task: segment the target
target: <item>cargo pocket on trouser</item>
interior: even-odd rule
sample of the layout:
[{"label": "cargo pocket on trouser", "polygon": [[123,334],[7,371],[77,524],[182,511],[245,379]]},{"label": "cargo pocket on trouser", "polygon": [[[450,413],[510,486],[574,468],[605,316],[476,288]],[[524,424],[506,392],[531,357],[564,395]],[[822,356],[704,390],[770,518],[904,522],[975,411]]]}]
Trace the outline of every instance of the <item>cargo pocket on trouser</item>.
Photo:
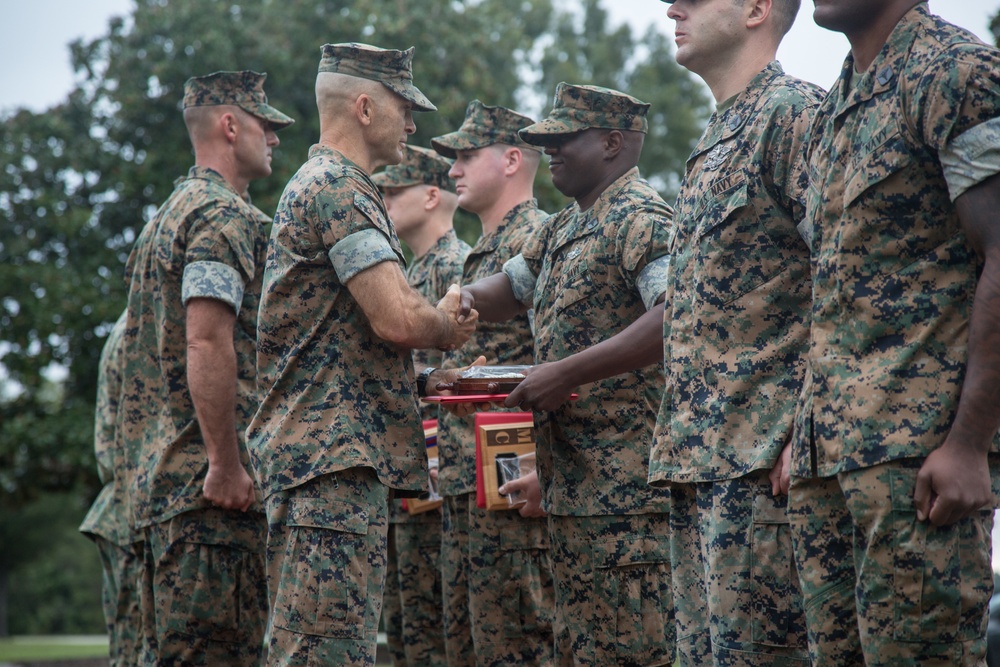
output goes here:
[{"label": "cargo pocket on trouser", "polygon": [[983,510],[949,526],[939,527],[917,520],[913,494],[917,470],[896,470],[891,471],[892,531],[893,638],[897,641],[947,643],[968,641],[985,636],[985,614],[992,588],[991,565],[989,559],[990,534],[988,528],[991,509]]},{"label": "cargo pocket on trouser", "polygon": [[751,639],[753,643],[778,647],[804,647],[806,643],[805,619],[801,591],[795,566],[791,533],[786,510],[787,497],[758,492],[753,499],[751,550]]},{"label": "cargo pocket on trouser", "polygon": [[289,500],[287,519],[288,539],[283,556],[275,600],[274,625],[295,633],[347,639],[364,639],[366,635],[366,615],[368,591],[369,566],[368,513],[359,506],[323,498],[294,498]]},{"label": "cargo pocket on trouser", "polygon": [[[597,541],[593,546],[595,600],[603,600],[611,621],[608,628],[594,628],[598,648],[614,652],[618,665],[650,665],[673,659],[676,635],[671,584],[669,539],[644,536],[623,536],[613,539]],[[602,646],[601,636],[606,637],[607,647]]]},{"label": "cargo pocket on trouser", "polygon": [[261,600],[245,600],[243,595],[249,577],[255,568],[257,577],[263,577],[260,565],[249,562],[253,555],[228,545],[188,542],[178,542],[171,546],[169,556],[176,564],[177,581],[157,583],[156,593],[163,601],[158,607],[167,610],[166,618],[156,617],[166,631],[213,641],[237,643],[249,640],[249,636],[240,620],[240,613],[253,603],[253,609]]},{"label": "cargo pocket on trouser", "polygon": [[554,610],[554,590],[551,568],[547,527],[544,521],[522,519],[509,529],[500,533],[502,571],[508,574],[502,584],[502,606],[504,638],[513,639],[534,635],[551,633]]}]

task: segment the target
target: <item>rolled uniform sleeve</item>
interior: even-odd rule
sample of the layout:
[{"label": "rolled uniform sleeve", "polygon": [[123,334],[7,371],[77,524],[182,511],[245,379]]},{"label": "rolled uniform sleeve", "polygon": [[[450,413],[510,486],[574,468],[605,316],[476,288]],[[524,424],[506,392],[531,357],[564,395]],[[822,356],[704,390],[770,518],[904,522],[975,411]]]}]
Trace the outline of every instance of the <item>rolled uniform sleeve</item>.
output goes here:
[{"label": "rolled uniform sleeve", "polygon": [[670,255],[663,255],[650,262],[641,270],[636,279],[636,286],[647,310],[651,309],[666,292],[670,266]]},{"label": "rolled uniform sleeve", "polygon": [[523,255],[519,254],[503,264],[502,270],[510,281],[515,298],[529,308],[533,308],[535,287],[537,282],[537,277],[531,270]]},{"label": "rolled uniform sleeve", "polygon": [[375,229],[368,229],[354,233],[336,244],[329,252],[329,258],[340,281],[343,285],[359,273],[379,263],[386,261],[397,261],[396,255],[385,236],[379,231]]},{"label": "rolled uniform sleeve", "polygon": [[239,314],[244,292],[245,284],[239,271],[221,262],[209,261],[201,261],[185,265],[183,273],[182,284],[182,301],[185,306],[191,298],[211,298],[227,303]]},{"label": "rolled uniform sleeve", "polygon": [[940,158],[949,190],[950,199],[954,201],[969,189],[1000,172],[1000,118],[994,118],[966,131],[949,143],[940,154]]}]

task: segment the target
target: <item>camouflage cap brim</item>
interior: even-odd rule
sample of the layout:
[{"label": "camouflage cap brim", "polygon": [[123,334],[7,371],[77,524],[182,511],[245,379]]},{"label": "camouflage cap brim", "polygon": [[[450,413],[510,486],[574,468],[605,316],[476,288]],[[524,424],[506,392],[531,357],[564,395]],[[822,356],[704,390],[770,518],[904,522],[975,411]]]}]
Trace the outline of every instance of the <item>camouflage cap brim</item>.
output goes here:
[{"label": "camouflage cap brim", "polygon": [[414,85],[405,79],[401,80],[384,79],[380,81],[388,88],[410,102],[413,106],[413,111],[422,112],[429,112],[436,111],[437,107]]},{"label": "camouflage cap brim", "polygon": [[574,134],[590,128],[591,126],[581,121],[576,121],[569,119],[547,118],[519,131],[519,137],[527,143],[537,146],[549,146],[555,141],[557,137]]},{"label": "camouflage cap brim", "polygon": [[456,189],[455,182],[448,175],[452,166],[451,162],[433,151],[422,147],[406,145],[401,162],[394,165],[390,165],[373,177],[374,182],[381,188],[400,188],[422,184],[435,186],[447,191],[454,193]]},{"label": "camouflage cap brim", "polygon": [[562,82],[557,85],[552,109],[546,118],[521,130],[519,134],[522,140],[531,144],[544,146],[553,144],[551,137],[576,133],[588,129],[606,129],[646,133],[648,129],[647,113],[650,105],[624,93],[603,87],[584,85],[573,85]]},{"label": "camouflage cap brim", "polygon": [[385,170],[375,174],[371,177],[376,186],[381,189],[392,188],[403,188],[422,184],[421,180],[408,175],[405,172]]},{"label": "camouflage cap brim", "polygon": [[497,144],[503,144],[525,149],[538,150],[523,141],[518,137],[518,130],[534,122],[532,118],[518,113],[506,107],[485,105],[479,99],[469,102],[463,122],[458,130],[444,135],[432,138],[431,143],[438,153],[452,159],[457,158],[457,151],[471,151]]},{"label": "camouflage cap brim", "polygon": [[450,159],[456,159],[458,151],[469,151],[479,149],[494,144],[496,139],[459,130],[431,139],[431,145],[438,153]]},{"label": "camouflage cap brim", "polygon": [[266,121],[275,129],[280,129],[292,125],[295,121],[290,117],[271,106],[267,104],[259,104],[253,106],[241,107],[250,114]]}]

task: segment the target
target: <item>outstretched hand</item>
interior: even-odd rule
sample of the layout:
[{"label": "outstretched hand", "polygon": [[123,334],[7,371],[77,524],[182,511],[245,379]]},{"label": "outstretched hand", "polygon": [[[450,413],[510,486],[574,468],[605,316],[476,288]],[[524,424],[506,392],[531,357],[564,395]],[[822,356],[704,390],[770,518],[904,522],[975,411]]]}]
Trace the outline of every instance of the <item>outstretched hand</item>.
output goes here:
[{"label": "outstretched hand", "polygon": [[453,350],[464,345],[475,331],[478,320],[478,313],[472,308],[462,312],[462,291],[457,284],[452,284],[444,296],[437,304],[437,308],[448,317],[450,328],[450,335],[448,340],[440,349],[445,350]]}]

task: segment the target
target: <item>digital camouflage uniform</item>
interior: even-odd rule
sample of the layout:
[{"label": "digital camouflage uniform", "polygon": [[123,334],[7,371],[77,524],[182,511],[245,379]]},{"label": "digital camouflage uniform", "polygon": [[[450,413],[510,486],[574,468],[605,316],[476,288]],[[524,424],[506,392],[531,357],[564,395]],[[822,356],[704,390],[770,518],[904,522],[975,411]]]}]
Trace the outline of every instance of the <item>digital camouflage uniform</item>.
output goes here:
[{"label": "digital camouflage uniform", "polygon": [[[579,398],[549,413],[535,413],[538,474],[549,522],[556,593],[558,662],[579,665],[672,665],[674,657],[674,625],[670,573],[668,532],[669,492],[647,485],[649,448],[664,379],[656,365],[578,388]],[[557,361],[588,348],[620,332],[654,306],[665,291],[667,249],[673,211],[634,168],[609,185],[589,210],[581,211],[575,202],[550,218],[504,268],[519,301],[535,310],[535,362]],[[550,117],[521,131],[522,139],[541,144],[590,127],[645,132],[647,104],[604,88],[559,84]]]},{"label": "digital camouflage uniform", "polygon": [[127,471],[123,443],[115,435],[122,376],[121,344],[127,313],[123,312],[107,337],[99,362],[95,417],[95,454],[100,479],[104,485],[80,526],[80,531],[94,541],[100,553],[102,565],[102,602],[109,642],[110,666],[129,667],[139,663],[140,635],[139,591],[137,585],[142,573],[142,544],[130,526],[126,482]]},{"label": "digital camouflage uniform", "polygon": [[[206,452],[187,383],[186,303],[193,298],[212,298],[230,305],[237,315],[232,337],[236,359],[236,438],[242,445],[243,432],[258,401],[254,363],[256,323],[265,246],[263,223],[259,212],[215,170],[195,165],[140,233],[125,268],[129,289],[126,326],[122,346],[124,377],[117,425],[126,447],[132,526],[144,532],[145,548],[140,601],[143,618],[143,662],[198,664],[258,664],[267,617],[264,563],[265,523],[258,501],[246,512],[217,509],[201,493],[208,466]],[[216,73],[186,81],[183,108],[232,104],[280,129],[293,121],[268,105],[263,89],[265,75],[247,71]],[[247,453],[241,445],[241,460],[249,471]]]},{"label": "digital camouflage uniform", "polygon": [[[439,492],[445,497],[442,545],[442,566],[445,624],[449,666],[552,665],[554,595],[545,518],[524,518],[516,511],[487,511],[476,506],[476,484],[474,415],[459,417],[441,409],[439,419]],[[532,199],[514,206],[497,229],[479,239],[464,263],[462,285],[500,272],[503,263],[517,255],[526,239],[543,224],[547,214]],[[500,106],[488,106],[476,99],[468,105],[464,122],[458,131],[434,138],[431,143],[442,154],[453,158],[457,151],[471,151],[497,144],[515,146],[524,151],[538,151],[518,138],[516,131],[532,123],[532,119]],[[445,354],[444,368],[464,367],[484,354],[492,365],[532,364],[533,350],[530,318],[526,313],[502,323],[480,321],[470,340],[461,349]]]},{"label": "digital camouflage uniform", "polygon": [[[272,612],[268,664],[374,664],[384,579],[389,489],[420,491],[426,481],[426,460],[410,352],[377,337],[346,285],[357,274],[383,261],[404,263],[403,254],[380,193],[368,174],[338,151],[318,143],[284,190],[272,226],[258,326],[258,371],[263,400],[247,434],[255,469],[262,484],[268,512],[268,573]],[[395,51],[354,44],[323,45],[319,73],[338,73],[380,81],[422,111],[435,108],[411,83],[412,50]]]},{"label": "digital camouflage uniform", "polygon": [[809,249],[796,227],[804,218],[805,172],[803,145],[822,90],[784,74],[779,63],[771,62],[738,95],[719,106],[689,160],[677,200],[664,331],[666,389],[657,422],[649,469],[652,484],[669,484],[672,493],[671,530],[678,653],[682,665],[807,664],[805,625],[788,524],[785,496],[773,497],[768,475],[789,437],[804,371],[810,298]]},{"label": "digital camouflage uniform", "polygon": [[[796,417],[789,512],[806,607],[810,652],[815,664],[941,665],[982,664],[991,584],[990,543],[992,512],[988,507],[944,528],[917,519],[913,496],[916,473],[929,453],[942,444],[954,420],[965,373],[972,299],[982,265],[962,230],[953,201],[970,186],[1000,171],[998,130],[1000,111],[1000,52],[979,42],[974,36],[931,15],[923,2],[904,15],[867,71],[854,75],[854,58],[849,56],[835,85],[819,109],[808,147],[809,185],[806,216],[814,226],[811,344],[803,398]],[[993,441],[991,469],[999,443]]]},{"label": "digital camouflage uniform", "polygon": [[[402,506],[403,500],[393,499],[390,504],[385,583],[382,616],[388,647],[395,667],[415,666],[440,667],[446,666],[440,563],[441,533],[441,511],[437,509],[411,516]],[[413,259],[407,271],[407,283],[434,304],[442,298],[451,284],[460,282],[463,263],[471,248],[451,229],[424,254]],[[411,187],[420,184],[432,185],[454,193],[455,183],[447,176],[451,163],[432,151],[408,146],[404,151],[403,161],[373,176],[373,180],[380,189]],[[425,366],[441,366],[442,353],[437,350],[413,350],[413,363]],[[437,419],[437,407],[431,404],[423,404],[421,410],[423,419]]]}]

